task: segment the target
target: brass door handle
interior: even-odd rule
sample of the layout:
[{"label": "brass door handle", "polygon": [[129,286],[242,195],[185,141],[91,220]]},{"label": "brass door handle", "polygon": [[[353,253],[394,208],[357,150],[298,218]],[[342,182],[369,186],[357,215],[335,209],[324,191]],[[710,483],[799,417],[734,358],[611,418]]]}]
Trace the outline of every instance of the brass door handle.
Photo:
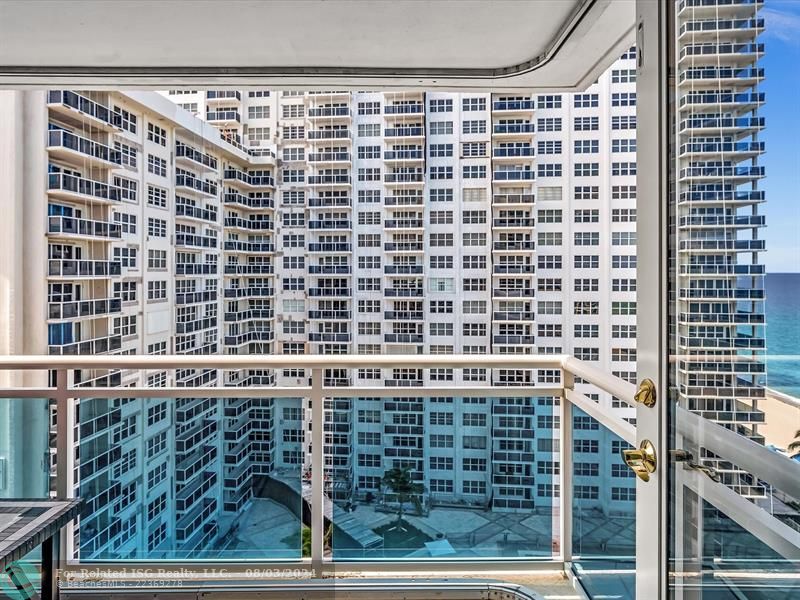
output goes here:
[{"label": "brass door handle", "polygon": [[628,449],[620,451],[622,458],[626,465],[633,470],[636,475],[642,480],[646,482],[650,481],[650,474],[656,471],[657,463],[655,448],[649,440],[643,440],[638,449]]},{"label": "brass door handle", "polygon": [[656,387],[652,379],[646,378],[640,384],[634,397],[635,401],[644,405],[649,408],[655,406],[656,402]]}]

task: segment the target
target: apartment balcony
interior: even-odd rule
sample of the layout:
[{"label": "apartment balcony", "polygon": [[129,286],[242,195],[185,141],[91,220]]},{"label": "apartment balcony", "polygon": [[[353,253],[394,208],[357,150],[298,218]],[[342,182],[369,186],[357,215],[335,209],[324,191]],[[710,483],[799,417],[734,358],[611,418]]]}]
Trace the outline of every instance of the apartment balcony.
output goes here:
[{"label": "apartment balcony", "polygon": [[216,104],[220,103],[224,104],[230,102],[230,101],[241,102],[241,93],[237,90],[210,90],[206,92],[206,104]]},{"label": "apartment balcony", "polygon": [[308,206],[311,208],[348,208],[352,206],[352,201],[350,197],[336,196],[334,197],[316,197],[308,198]]},{"label": "apartment balcony", "polygon": [[352,246],[350,243],[342,242],[317,242],[308,244],[308,251],[315,253],[348,253],[352,252]]},{"label": "apartment balcony", "polygon": [[679,174],[679,179],[689,179],[703,181],[716,181],[721,180],[735,185],[765,177],[765,168],[762,166],[698,166],[680,169]]},{"label": "apartment balcony", "polygon": [[218,322],[216,317],[210,317],[208,318],[196,319],[188,321],[180,321],[176,322],[176,334],[187,334],[209,329],[216,328]]},{"label": "apartment balcony", "polygon": [[191,220],[197,220],[214,225],[218,225],[218,212],[215,210],[204,209],[187,203],[175,203],[175,217]]},{"label": "apartment balcony", "polygon": [[424,252],[424,244],[421,242],[388,242],[384,243],[384,251],[392,253],[419,253]]},{"label": "apartment balcony", "polygon": [[196,304],[212,302],[216,302],[217,298],[217,292],[214,290],[206,290],[204,291],[176,292],[175,299],[176,304],[184,305],[185,304]]},{"label": "apartment balcony", "polygon": [[722,38],[727,41],[738,40],[746,41],[753,39],[764,31],[764,18],[744,18],[722,19],[709,18],[702,20],[693,20],[682,24],[678,32],[678,40],[682,43],[687,39],[693,42],[715,42]]},{"label": "apartment balcony", "polygon": [[416,172],[402,172],[394,173],[390,172],[384,174],[383,178],[384,184],[396,184],[405,186],[407,185],[424,184],[425,180],[424,172],[420,171]]},{"label": "apartment balcony", "polygon": [[396,275],[400,276],[409,275],[419,275],[423,274],[423,265],[419,264],[412,265],[384,265],[384,273],[388,275]]},{"label": "apartment balcony", "polygon": [[704,112],[711,110],[719,111],[725,113],[731,112],[742,114],[750,112],[765,103],[765,92],[741,92],[737,93],[729,92],[720,93],[711,91],[701,91],[695,92],[691,91],[680,97],[679,105],[682,110],[690,110]]},{"label": "apartment balcony", "polygon": [[253,175],[232,167],[229,167],[224,170],[223,178],[226,184],[233,185],[245,189],[274,188],[275,184],[274,178],[270,175]]},{"label": "apartment balcony", "polygon": [[535,336],[529,335],[493,335],[492,340],[494,344],[503,345],[531,345],[535,343]]},{"label": "apartment balcony", "polygon": [[118,335],[108,335],[91,339],[72,342],[67,342],[60,344],[48,344],[48,351],[50,355],[93,355],[104,354],[115,351],[120,349],[122,344],[122,336]]},{"label": "apartment balcony", "polygon": [[765,240],[740,240],[734,239],[716,240],[713,239],[709,240],[680,240],[679,247],[679,251],[698,252],[711,252],[728,251],[743,252],[764,251],[766,248]]},{"label": "apartment balcony", "polygon": [[740,14],[751,15],[763,6],[763,0],[681,0],[678,6],[678,14],[683,14],[687,12],[693,16],[739,15]]},{"label": "apartment balcony", "polygon": [[175,275],[180,276],[216,275],[218,271],[218,267],[217,264],[211,263],[199,263],[193,262],[191,263],[176,263],[175,268]]},{"label": "apartment balcony", "polygon": [[533,160],[535,157],[535,149],[531,146],[526,145],[522,146],[492,147],[492,158],[497,162],[512,162],[521,159],[528,159]]},{"label": "apartment balcony", "polygon": [[230,288],[224,288],[224,298],[230,298],[256,297],[275,296],[275,289],[271,287],[257,286],[246,286],[248,287]]},{"label": "apartment balcony", "polygon": [[516,205],[530,207],[534,204],[535,198],[534,194],[494,194],[492,197],[492,204],[509,205]]},{"label": "apartment balcony", "polygon": [[224,317],[224,322],[236,322],[256,320],[273,320],[275,316],[273,309],[246,309],[248,310],[239,311],[225,312]]},{"label": "apartment balcony", "polygon": [[232,205],[234,208],[257,209],[274,209],[274,200],[270,197],[252,197],[233,191],[226,191],[223,197],[224,203]]},{"label": "apartment balcony", "polygon": [[83,279],[107,278],[121,274],[121,267],[120,263],[106,260],[86,260],[64,259],[48,259],[48,278]]},{"label": "apartment balcony", "polygon": [[186,174],[177,174],[175,180],[175,185],[177,190],[184,192],[198,192],[203,195],[209,197],[217,197],[218,188],[215,183],[201,179],[192,175]]},{"label": "apartment balcony", "polygon": [[680,275],[693,276],[700,278],[705,278],[709,276],[728,276],[732,277],[747,276],[758,276],[766,274],[765,265],[731,264],[685,264],[680,266]]},{"label": "apartment balcony", "polygon": [[418,195],[386,196],[384,196],[384,206],[390,207],[401,206],[424,206],[424,197],[420,194]]},{"label": "apartment balcony", "polygon": [[176,163],[185,165],[190,168],[199,168],[210,171],[216,172],[218,165],[217,159],[183,142],[176,142],[175,153]]},{"label": "apartment balcony", "polygon": [[743,289],[721,288],[680,288],[678,291],[678,300],[762,300],[766,298],[765,290],[761,289]]},{"label": "apartment balcony", "polygon": [[388,321],[420,321],[424,320],[424,311],[384,311],[384,319]]},{"label": "apartment balcony", "polygon": [[514,274],[524,274],[526,275],[535,273],[535,266],[532,264],[495,264],[493,267],[493,274],[497,275]]},{"label": "apartment balcony", "polygon": [[47,233],[48,237],[68,239],[83,239],[91,241],[112,241],[121,239],[121,228],[119,224],[102,221],[62,216],[48,216],[48,224]]},{"label": "apartment balcony", "polygon": [[420,344],[424,342],[424,336],[421,334],[397,333],[388,333],[384,335],[384,342],[388,344]]},{"label": "apartment balcony", "polygon": [[308,221],[309,229],[316,230],[348,230],[352,229],[352,222],[348,220],[332,219],[323,219],[319,220],[312,220]]},{"label": "apartment balcony", "polygon": [[48,319],[53,320],[64,320],[86,318],[105,317],[111,315],[119,314],[122,309],[120,298],[103,298],[99,299],[53,302],[48,302]]},{"label": "apartment balcony", "polygon": [[225,264],[224,271],[225,275],[250,275],[254,276],[259,275],[270,275],[274,274],[274,266],[271,264]]},{"label": "apartment balcony", "polygon": [[693,215],[691,216],[683,216],[678,219],[679,226],[684,227],[716,229],[719,228],[745,228],[762,227],[766,225],[765,215]]},{"label": "apartment balcony", "polygon": [[351,159],[351,154],[348,152],[317,152],[308,154],[307,161],[311,163],[323,164],[350,163]]},{"label": "apartment balcony", "polygon": [[528,311],[493,311],[493,319],[496,321],[506,321],[510,322],[515,321],[531,321],[535,320],[535,313]]},{"label": "apartment balcony", "polygon": [[762,350],[766,348],[766,339],[746,336],[726,337],[695,337],[679,336],[679,347],[686,348],[709,350],[723,349],[727,350],[736,349],[757,349]]},{"label": "apartment balcony", "polygon": [[720,190],[718,191],[697,191],[681,192],[679,199],[679,204],[683,204],[701,202],[711,205],[717,204],[729,206],[733,208],[761,203],[765,201],[765,194],[763,190],[738,191],[728,190]]},{"label": "apartment balcony", "polygon": [[678,61],[679,65],[690,64],[697,62],[715,63],[745,65],[754,64],[764,54],[765,48],[764,44],[748,42],[743,43],[719,42],[717,43],[691,44],[681,48]]},{"label": "apartment balcony", "polygon": [[679,145],[679,156],[684,157],[713,157],[724,153],[725,161],[737,162],[753,158],[761,154],[765,151],[765,143],[757,141],[745,141],[741,142],[690,142]]},{"label": "apartment balcony", "polygon": [[345,186],[349,187],[351,184],[351,178],[349,174],[339,175],[321,174],[319,175],[309,175],[307,178],[308,185],[315,186]]},{"label": "apartment balcony", "polygon": [[306,130],[306,139],[311,141],[322,140],[350,140],[351,132],[348,128],[335,128],[333,129],[310,129]]},{"label": "apartment balcony", "polygon": [[264,253],[271,253],[275,251],[275,246],[273,243],[259,242],[249,242],[230,240],[226,240],[224,243],[224,250],[227,252],[233,252],[253,254]]},{"label": "apartment balcony", "polygon": [[384,128],[384,138],[398,138],[402,139],[417,138],[424,138],[425,134],[425,128],[422,126],[405,126],[401,127]]},{"label": "apartment balcony", "polygon": [[175,233],[175,245],[179,247],[200,248],[212,248],[216,249],[218,246],[218,238],[214,237],[201,235],[180,233]]},{"label": "apartment balcony", "polygon": [[48,90],[47,95],[47,107],[53,113],[58,114],[59,118],[70,122],[82,128],[88,129],[93,128],[103,131],[114,132],[121,130],[121,115],[108,107],[73,91],[67,90]]},{"label": "apartment balcony", "polygon": [[348,105],[342,105],[340,106],[321,106],[309,107],[306,112],[307,115],[310,120],[324,120],[324,122],[337,121],[350,121],[352,117],[352,114]]},{"label": "apartment balcony", "polygon": [[351,341],[351,333],[331,333],[311,332],[308,334],[310,342],[319,343],[347,343]]},{"label": "apartment balcony", "polygon": [[395,288],[389,287],[384,289],[384,297],[424,297],[424,290],[421,288]]},{"label": "apartment balcony", "polygon": [[252,218],[246,219],[238,217],[226,217],[224,220],[224,226],[228,228],[234,228],[247,231],[260,232],[268,231],[270,232],[274,230],[274,221],[267,219],[254,219]]},{"label": "apartment balcony", "polygon": [[492,111],[495,112],[505,114],[529,114],[535,110],[535,102],[530,99],[516,99],[512,100],[494,100],[492,103]]},{"label": "apartment balcony", "polygon": [[679,130],[681,134],[690,134],[696,137],[735,135],[741,137],[763,130],[766,120],[762,117],[727,117],[715,114],[687,118],[680,121]]},{"label": "apartment balcony", "polygon": [[424,113],[424,104],[417,102],[412,103],[390,104],[385,104],[383,109],[384,115],[420,115]]},{"label": "apartment balcony", "polygon": [[684,68],[679,74],[678,86],[690,86],[692,90],[707,87],[717,90],[721,85],[727,88],[748,88],[758,85],[764,78],[764,68],[705,67]]},{"label": "apartment balcony", "polygon": [[275,335],[272,330],[252,330],[247,332],[235,335],[225,335],[224,342],[226,346],[239,346],[253,342],[265,343],[274,341]]},{"label": "apartment balcony", "polygon": [[496,298],[533,298],[535,295],[535,290],[531,288],[494,288],[492,291],[492,296]]},{"label": "apartment balcony", "polygon": [[350,321],[352,318],[352,312],[349,310],[308,310],[309,320],[320,320],[325,321],[329,320],[342,321]]},{"label": "apartment balcony", "polygon": [[308,265],[308,273],[312,275],[348,275],[353,271],[349,265]]},{"label": "apartment balcony", "polygon": [[535,242],[531,240],[506,240],[502,241],[493,241],[493,251],[510,252],[514,252],[533,251],[535,248]]},{"label": "apartment balcony", "polygon": [[495,170],[492,175],[494,181],[534,181],[536,177],[535,171],[531,170]]},{"label": "apartment balcony", "polygon": [[397,162],[420,162],[425,159],[424,150],[420,149],[406,150],[385,150],[383,154],[383,160],[390,163]]},{"label": "apartment balcony", "polygon": [[343,287],[313,287],[308,289],[308,295],[311,297],[350,297],[352,294],[352,289]]},{"label": "apartment balcony", "polygon": [[515,137],[530,138],[535,131],[535,127],[533,123],[527,122],[522,123],[495,123],[492,128],[492,135],[495,137]]},{"label": "apartment balcony", "polygon": [[47,138],[47,150],[49,155],[82,167],[89,165],[99,168],[116,168],[122,165],[120,152],[102,143],[62,130],[49,130]]},{"label": "apartment balcony", "polygon": [[411,229],[417,230],[425,228],[423,219],[417,219],[409,218],[407,219],[387,219],[383,221],[383,227],[386,229]]},{"label": "apartment balcony", "polygon": [[55,198],[72,201],[78,201],[97,204],[107,204],[111,202],[119,202],[123,197],[124,193],[122,189],[103,182],[96,181],[64,173],[49,173],[48,178],[48,196]]},{"label": "apartment balcony", "polygon": [[239,112],[235,110],[210,110],[206,112],[206,121],[215,125],[223,127],[227,127],[238,126],[241,122],[241,116]]},{"label": "apartment balcony", "polygon": [[766,320],[763,313],[755,313],[740,311],[733,311],[735,312],[701,313],[680,312],[678,318],[681,323],[699,323],[709,325],[729,325],[733,324],[754,325],[763,325]]},{"label": "apartment balcony", "polygon": [[522,217],[520,218],[493,218],[492,223],[494,228],[509,229],[529,228],[533,227],[535,223],[535,219]]}]

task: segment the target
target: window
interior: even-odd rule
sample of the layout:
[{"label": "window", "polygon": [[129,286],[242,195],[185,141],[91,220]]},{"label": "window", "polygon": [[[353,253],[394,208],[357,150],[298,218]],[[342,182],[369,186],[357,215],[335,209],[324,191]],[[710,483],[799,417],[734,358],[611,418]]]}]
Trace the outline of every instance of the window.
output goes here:
[{"label": "window", "polygon": [[620,93],[612,93],[612,106],[636,106],[636,92],[622,92]]},{"label": "window", "polygon": [[636,129],[636,115],[619,115],[617,116],[612,116],[612,130],[617,130]]},{"label": "window", "polygon": [[541,95],[537,97],[537,109],[557,109],[562,107],[562,95]]},{"label": "window", "polygon": [[479,134],[486,133],[486,120],[467,120],[462,122],[462,134]]},{"label": "window", "polygon": [[166,237],[167,226],[167,222],[166,220],[150,217],[148,219],[148,235],[152,237]]},{"label": "window", "polygon": [[167,282],[162,280],[158,280],[154,281],[148,281],[148,301],[153,302],[166,300],[167,296]]},{"label": "window", "polygon": [[137,116],[132,114],[128,111],[123,109],[118,106],[114,106],[114,111],[119,114],[121,118],[121,122],[120,124],[123,129],[131,133],[135,134],[137,131]]},{"label": "window", "polygon": [[381,156],[381,146],[358,146],[357,150],[357,154],[359,159],[379,159]]},{"label": "window", "polygon": [[151,154],[148,154],[148,172],[159,176],[166,177],[167,173],[167,165],[166,160],[155,156]]},{"label": "window", "polygon": [[550,177],[562,177],[562,167],[561,163],[539,163],[537,166],[537,177],[541,178]]},{"label": "window", "polygon": [[453,135],[453,121],[431,121],[430,124],[430,135]]},{"label": "window", "polygon": [[148,249],[148,270],[166,270],[167,266],[167,251],[165,250]]},{"label": "window", "polygon": [[136,302],[136,281],[123,281],[121,282],[114,282],[114,297],[121,299],[122,303]]},{"label": "window", "polygon": [[636,175],[636,162],[612,162],[612,175],[618,176],[627,175]]},{"label": "window", "polygon": [[539,132],[558,132],[562,130],[562,119],[559,117],[551,117],[549,118],[539,118],[537,121],[537,128]]},{"label": "window", "polygon": [[486,99],[482,97],[474,97],[470,98],[462,98],[462,111],[482,111],[486,110]]},{"label": "window", "polygon": [[429,103],[429,110],[431,113],[446,112],[452,112],[453,108],[453,103],[452,99],[432,99]]},{"label": "window", "polygon": [[363,123],[358,125],[358,137],[373,137],[380,136],[380,123]]},{"label": "window", "polygon": [[611,83],[634,83],[636,80],[636,69],[613,69],[611,75]]},{"label": "window", "polygon": [[575,131],[595,131],[599,129],[599,117],[593,116],[591,117],[575,117],[574,120],[574,127],[573,127]]},{"label": "window", "polygon": [[598,107],[599,98],[598,94],[594,93],[586,93],[582,94],[575,94],[573,98],[574,98],[574,108],[585,108]]},{"label": "window", "polygon": [[371,102],[359,102],[357,106],[357,110],[359,115],[376,115],[380,114],[381,107],[380,102],[373,101]]},{"label": "window", "polygon": [[634,152],[636,151],[636,142],[635,138],[629,139],[612,139],[612,152],[617,152],[621,153]]},{"label": "window", "polygon": [[115,150],[119,150],[122,165],[133,169],[137,169],[137,151],[135,147],[115,140],[114,144]]},{"label": "window", "polygon": [[113,330],[115,335],[120,335],[124,337],[129,337],[137,335],[137,316],[134,315],[127,316],[115,317],[113,321]]},{"label": "window", "polygon": [[430,179],[434,180],[441,179],[453,179],[453,166],[430,166]]},{"label": "window", "polygon": [[120,226],[120,229],[123,234],[136,234],[137,226],[137,216],[135,215],[125,213],[115,212],[113,217],[114,222]]},{"label": "window", "polygon": [[166,138],[167,134],[166,130],[152,123],[147,123],[147,140],[153,142],[162,146],[166,146]]},{"label": "window", "polygon": [[575,140],[574,145],[574,153],[578,154],[599,153],[599,140]]},{"label": "window", "polygon": [[557,154],[562,154],[562,140],[548,140],[546,141],[538,141],[537,146],[537,150],[538,154],[544,154],[548,155]]},{"label": "window", "polygon": [[137,265],[137,249],[133,247],[115,247],[113,251],[115,262],[119,262],[122,268],[136,269]]},{"label": "window", "polygon": [[486,165],[463,165],[463,179],[478,178],[486,178]]},{"label": "window", "polygon": [[160,208],[167,208],[167,190],[156,186],[148,185],[147,205]]},{"label": "window", "polygon": [[574,168],[574,176],[599,176],[599,163],[575,163]]},{"label": "window", "polygon": [[255,105],[248,107],[248,118],[253,119],[261,119],[270,117],[270,107],[267,105]]}]

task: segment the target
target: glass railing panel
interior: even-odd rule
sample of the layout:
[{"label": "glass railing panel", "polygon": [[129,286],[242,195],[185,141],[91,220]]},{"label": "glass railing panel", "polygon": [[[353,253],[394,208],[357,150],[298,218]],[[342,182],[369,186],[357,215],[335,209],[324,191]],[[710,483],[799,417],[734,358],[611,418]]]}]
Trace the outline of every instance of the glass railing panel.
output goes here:
[{"label": "glass railing panel", "polygon": [[325,543],[333,560],[402,560],[551,559],[557,552],[558,503],[558,439],[552,397],[463,397],[453,388],[443,397],[361,397],[326,400],[326,515],[331,519]]},{"label": "glass railing panel", "polygon": [[636,478],[621,458],[621,450],[632,447],[627,442],[611,432],[578,408],[573,407],[573,476],[573,569],[590,598],[635,598],[636,498]]},{"label": "glass railing panel", "polygon": [[[195,398],[146,397],[80,399],[77,411],[77,437],[76,492],[83,500],[75,547],[80,561],[107,560],[298,560],[302,557],[304,539],[301,477],[305,459],[305,430],[302,423],[303,402],[301,398],[235,397],[204,397],[200,386]],[[181,387],[212,385],[221,386],[214,371],[189,370],[176,371],[174,385]],[[230,385],[257,386],[270,381],[250,380],[239,370]],[[159,374],[151,375],[150,383],[160,384]]]}]

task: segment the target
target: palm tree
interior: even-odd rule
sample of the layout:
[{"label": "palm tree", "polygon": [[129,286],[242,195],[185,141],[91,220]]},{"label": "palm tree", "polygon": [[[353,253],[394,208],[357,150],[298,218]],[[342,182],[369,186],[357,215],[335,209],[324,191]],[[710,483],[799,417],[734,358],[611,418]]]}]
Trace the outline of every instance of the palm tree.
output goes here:
[{"label": "palm tree", "polygon": [[795,434],[795,440],[789,444],[787,450],[791,453],[793,457],[800,454],[800,430],[797,430]]},{"label": "palm tree", "polygon": [[411,469],[409,465],[402,467],[397,467],[387,470],[382,478],[382,482],[397,498],[399,506],[396,524],[390,530],[398,529],[402,531],[406,531],[402,526],[404,504],[419,494],[423,493],[425,487],[420,483],[414,482],[411,475]]}]

